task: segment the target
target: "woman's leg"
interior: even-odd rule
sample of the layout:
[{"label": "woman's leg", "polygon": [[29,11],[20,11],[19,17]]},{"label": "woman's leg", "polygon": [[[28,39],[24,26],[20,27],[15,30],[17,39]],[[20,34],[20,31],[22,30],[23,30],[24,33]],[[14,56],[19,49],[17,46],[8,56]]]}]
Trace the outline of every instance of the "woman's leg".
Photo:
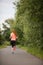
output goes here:
[{"label": "woman's leg", "polygon": [[14,41],[14,42],[13,46],[14,44],[13,49],[15,52],[16,48],[16,41]]},{"label": "woman's leg", "polygon": [[14,52],[16,50],[16,46],[14,46],[13,48]]},{"label": "woman's leg", "polygon": [[14,41],[11,41],[11,45],[12,49],[11,47],[11,52],[14,52],[13,47],[14,47],[13,42]]}]

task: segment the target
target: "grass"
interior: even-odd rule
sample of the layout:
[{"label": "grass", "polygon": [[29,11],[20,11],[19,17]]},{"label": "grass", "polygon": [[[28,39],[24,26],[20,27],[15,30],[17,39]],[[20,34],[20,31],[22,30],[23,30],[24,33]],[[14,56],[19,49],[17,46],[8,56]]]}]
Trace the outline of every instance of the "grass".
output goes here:
[{"label": "grass", "polygon": [[43,59],[43,51],[38,49],[34,47],[35,48],[29,47],[18,45],[18,47],[22,49],[35,56],[41,59]]},{"label": "grass", "polygon": [[5,48],[7,47],[3,44],[4,45],[0,45],[0,49]]},{"label": "grass", "polygon": [[43,51],[36,48],[28,48],[28,52],[29,52],[35,56],[41,59],[43,59]]},{"label": "grass", "polygon": [[5,48],[11,44],[7,41],[5,41],[1,46],[0,44],[0,49]]}]

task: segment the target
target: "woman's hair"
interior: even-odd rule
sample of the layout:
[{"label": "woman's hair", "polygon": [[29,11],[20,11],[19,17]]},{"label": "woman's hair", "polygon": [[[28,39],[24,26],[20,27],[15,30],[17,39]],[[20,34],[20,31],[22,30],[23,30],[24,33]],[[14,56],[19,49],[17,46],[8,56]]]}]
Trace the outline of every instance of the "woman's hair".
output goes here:
[{"label": "woman's hair", "polygon": [[17,35],[17,34],[16,30],[12,30],[13,33]]}]

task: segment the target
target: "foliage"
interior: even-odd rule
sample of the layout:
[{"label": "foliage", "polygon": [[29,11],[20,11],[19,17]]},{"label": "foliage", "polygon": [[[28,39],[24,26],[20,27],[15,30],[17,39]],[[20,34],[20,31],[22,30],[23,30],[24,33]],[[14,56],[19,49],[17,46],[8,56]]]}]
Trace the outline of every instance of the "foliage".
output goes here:
[{"label": "foliage", "polygon": [[8,28],[8,22],[6,22],[7,20],[6,21],[5,19],[5,23],[7,23],[7,25],[5,24],[3,22],[3,27],[4,29],[3,34],[5,41],[9,41],[10,31],[10,24]]},{"label": "foliage", "polygon": [[3,22],[3,26],[4,30],[0,30],[0,45],[4,44],[5,41],[9,41],[10,32],[10,28],[8,28]]},{"label": "foliage", "polygon": [[16,30],[18,38],[17,40],[17,44],[21,44],[19,43],[23,44],[23,32],[19,27],[15,27],[14,30]]},{"label": "foliage", "polygon": [[30,47],[19,45],[18,46],[18,47],[26,51],[39,58],[43,60],[43,50],[40,51],[40,50],[35,47]]},{"label": "foliage", "polygon": [[40,0],[20,0],[18,4],[17,2],[17,10],[16,14],[17,12],[16,17],[16,23],[15,27],[18,27],[18,29],[22,30],[23,33],[20,33],[23,35],[22,40],[20,36],[20,38],[19,42],[20,40],[20,43],[22,43],[21,40],[25,41],[24,42],[23,44],[29,46],[36,47],[40,49],[43,49],[43,0],[38,1]]},{"label": "foliage", "polygon": [[8,46],[10,46],[10,45],[9,41],[4,41],[4,44],[0,45],[0,49],[5,48]]},{"label": "foliage", "polygon": [[9,41],[10,40],[9,36],[10,38],[10,29],[9,28],[5,30],[3,34],[5,39],[5,41]]},{"label": "foliage", "polygon": [[0,45],[2,45],[5,39],[4,38],[2,33],[1,32],[0,30]]},{"label": "foliage", "polygon": [[7,23],[8,23],[10,27],[10,32],[13,28],[14,30],[14,22],[15,24],[14,19],[8,19],[4,21]]}]

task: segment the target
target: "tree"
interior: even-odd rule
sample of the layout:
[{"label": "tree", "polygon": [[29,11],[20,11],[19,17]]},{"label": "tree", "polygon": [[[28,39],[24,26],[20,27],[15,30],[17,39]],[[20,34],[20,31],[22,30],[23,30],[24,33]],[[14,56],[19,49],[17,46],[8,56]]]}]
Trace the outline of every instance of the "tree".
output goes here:
[{"label": "tree", "polygon": [[0,28],[0,44],[1,46],[4,42],[4,38],[2,32],[3,32]]},{"label": "tree", "polygon": [[[17,27],[20,28],[20,30],[22,30],[23,33],[23,40],[24,40],[24,43],[23,44],[29,46],[29,45],[32,45],[32,47],[36,47],[40,49],[43,49],[43,32],[42,29],[43,29],[43,0],[40,0],[40,1],[39,0],[21,0],[17,3],[17,12],[16,12],[17,14],[16,14],[16,24],[15,27]],[[20,41],[22,41],[20,40]],[[21,43],[22,43],[22,42]]]},{"label": "tree", "polygon": [[10,32],[13,28],[14,30],[15,24],[14,19],[8,19],[4,21],[9,24],[10,28]]},{"label": "tree", "polygon": [[[10,27],[8,27],[8,24],[6,21],[4,24],[3,22],[3,26],[4,30],[3,33],[5,41],[9,41],[10,31]],[[7,24],[7,25],[5,24],[6,22]],[[10,26],[10,25],[9,24],[9,26]]]}]

